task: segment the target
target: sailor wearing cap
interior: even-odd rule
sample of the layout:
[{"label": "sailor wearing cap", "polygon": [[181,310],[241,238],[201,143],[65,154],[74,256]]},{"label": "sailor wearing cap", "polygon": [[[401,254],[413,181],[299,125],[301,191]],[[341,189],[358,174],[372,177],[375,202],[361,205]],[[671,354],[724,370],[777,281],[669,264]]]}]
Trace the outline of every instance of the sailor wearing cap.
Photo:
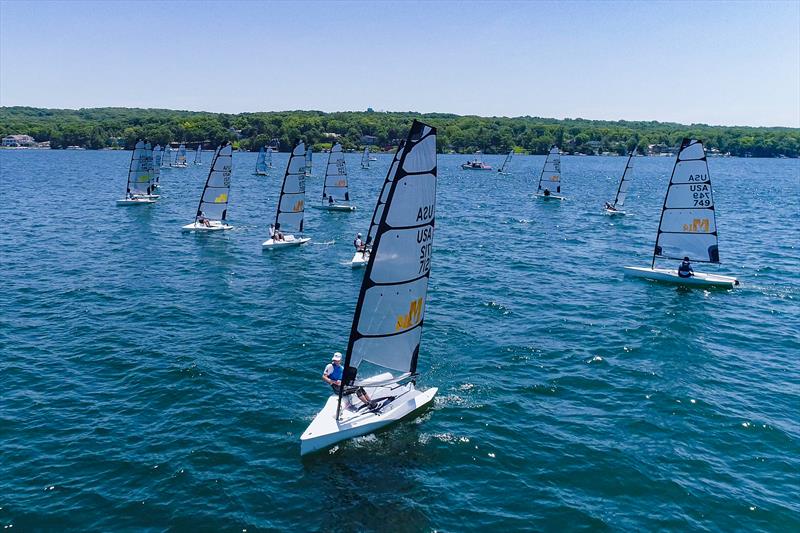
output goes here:
[{"label": "sailor wearing cap", "polygon": [[[322,376],[322,379],[331,386],[335,393],[339,394],[341,389],[344,370],[342,363],[342,354],[339,352],[335,352],[330,363],[326,366]],[[356,391],[358,398],[368,405],[372,406],[370,399],[363,388],[360,388]]]},{"label": "sailor wearing cap", "polygon": [[364,250],[364,244],[362,240],[362,235],[361,233],[357,233],[357,235],[353,242],[355,248],[357,252],[361,251],[362,253]]}]

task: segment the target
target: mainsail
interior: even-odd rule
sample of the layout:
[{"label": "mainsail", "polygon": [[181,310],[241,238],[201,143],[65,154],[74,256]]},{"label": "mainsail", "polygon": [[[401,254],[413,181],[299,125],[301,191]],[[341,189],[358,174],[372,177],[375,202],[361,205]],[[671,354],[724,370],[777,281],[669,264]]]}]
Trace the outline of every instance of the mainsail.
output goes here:
[{"label": "mainsail", "polygon": [[176,157],[175,166],[187,166],[186,149],[185,144],[180,144]]},{"label": "mainsail", "polygon": [[498,172],[502,173],[506,173],[508,170],[508,165],[509,165],[513,155],[513,150],[511,150],[506,157],[501,167],[498,171]]},{"label": "mainsail", "polygon": [[163,155],[161,159],[161,166],[162,168],[171,166],[171,160],[172,156],[171,154],[172,150],[168,143],[164,148]]},{"label": "mainsail", "polygon": [[209,172],[198,207],[196,215],[196,220],[202,215],[213,221],[226,221],[227,209],[229,200],[230,184],[232,168],[232,146],[228,143],[226,146],[217,148],[213,157]]},{"label": "mainsail", "polygon": [[160,145],[156,145],[153,149],[153,167],[151,183],[157,186],[160,181],[160,172],[161,162],[163,154]]},{"label": "mainsail", "polygon": [[266,174],[267,172],[266,157],[266,153],[264,147],[261,147],[257,158],[255,170],[256,174]]},{"label": "mainsail", "polygon": [[126,191],[126,196],[130,197],[138,195],[148,195],[152,193],[152,184],[153,162],[152,149],[150,144],[140,140],[136,144],[132,154],[129,170]]},{"label": "mainsail", "polygon": [[349,202],[348,179],[346,164],[343,154],[341,144],[337,143],[331,149],[328,156],[324,181],[322,200],[325,205],[331,197],[335,201],[340,201]]},{"label": "mainsail", "polygon": [[272,164],[273,154],[273,148],[269,146],[266,150],[265,159],[266,167],[269,168],[273,168],[273,162]]},{"label": "mainsail", "polygon": [[197,148],[195,152],[195,155],[193,163],[196,165],[200,165],[201,164],[201,160],[202,144],[198,144]]},{"label": "mainsail", "polygon": [[613,205],[614,208],[623,206],[626,199],[628,189],[633,170],[633,159],[637,153],[636,148],[629,155],[618,189]]},{"label": "mainsail", "polygon": [[560,162],[560,153],[558,147],[552,146],[549,152],[542,170],[537,191],[542,193],[546,188],[551,193],[560,193],[560,183],[561,179]]},{"label": "mainsail", "polygon": [[[430,269],[434,224],[437,168],[436,145],[436,129],[415,120],[405,143],[400,145],[390,168],[373,217],[378,219],[373,248],[361,287],[349,339],[344,371],[345,383],[357,385],[356,375],[360,364],[366,363],[398,373],[392,380],[399,381],[408,378],[416,373]],[[338,418],[345,386],[341,388],[336,418]]]},{"label": "mainsail", "polygon": [[283,232],[292,231],[303,232],[305,185],[305,144],[301,141],[294,146],[287,164],[277,209],[275,226]]},{"label": "mainsail", "polygon": [[370,167],[369,162],[369,146],[366,146],[362,155],[361,163],[361,167],[365,169],[367,169]]},{"label": "mainsail", "polygon": [[304,173],[306,177],[310,177],[312,174],[312,163],[313,151],[311,147],[308,147],[306,152]]},{"label": "mainsail", "polygon": [[663,206],[655,247],[652,266],[654,266],[656,258],[676,259],[680,260],[687,256],[691,261],[719,263],[718,241],[713,194],[703,142],[698,140],[683,139],[672,174]]}]

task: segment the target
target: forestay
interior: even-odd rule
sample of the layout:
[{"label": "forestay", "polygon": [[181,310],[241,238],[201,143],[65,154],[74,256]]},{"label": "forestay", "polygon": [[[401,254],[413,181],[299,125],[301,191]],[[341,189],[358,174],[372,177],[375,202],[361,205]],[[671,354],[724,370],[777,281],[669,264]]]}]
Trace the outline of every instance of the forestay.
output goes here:
[{"label": "forestay", "polygon": [[302,233],[304,228],[305,169],[305,146],[304,142],[298,142],[293,149],[288,161],[283,182],[276,215],[276,227],[280,228],[282,232],[295,231]]},{"label": "forestay", "polygon": [[152,148],[150,144],[140,140],[136,144],[132,154],[129,170],[126,190],[127,196],[144,195],[152,194],[153,164]]},{"label": "forestay", "polygon": [[230,188],[232,165],[232,146],[230,144],[216,149],[212,162],[199,204],[196,216],[196,220],[202,215],[211,220],[222,221],[226,220]]},{"label": "forestay", "polygon": [[712,188],[703,143],[697,140],[684,139],[678,153],[663,206],[654,252],[653,266],[656,258],[681,259],[688,256],[691,261],[719,263],[718,241]]},{"label": "forestay", "polygon": [[265,174],[267,171],[266,157],[266,153],[264,147],[261,147],[257,158],[255,170],[256,174]]},{"label": "forestay", "polygon": [[[407,141],[398,148],[372,219],[377,221],[372,251],[362,283],[351,330],[345,362],[345,380],[352,381],[361,364],[368,362],[375,366],[376,374],[387,369],[393,374],[393,382],[405,379],[416,373],[430,269],[434,226],[437,166],[436,151],[436,129],[414,120]],[[369,376],[363,375],[352,384],[357,385]],[[340,392],[339,405],[340,411],[342,396]]]},{"label": "forestay", "polygon": [[547,156],[540,178],[538,188],[538,192],[542,192],[546,189],[553,193],[560,193],[561,172],[560,167],[560,153],[558,147],[552,146]]},{"label": "forestay", "polygon": [[348,187],[348,178],[346,164],[343,154],[341,144],[338,143],[333,146],[329,152],[324,181],[322,200],[324,205],[330,197],[337,201],[350,202]]},{"label": "forestay", "polygon": [[629,156],[623,173],[613,205],[614,208],[623,206],[626,199],[628,189],[633,170],[633,159],[637,153],[636,148]]}]

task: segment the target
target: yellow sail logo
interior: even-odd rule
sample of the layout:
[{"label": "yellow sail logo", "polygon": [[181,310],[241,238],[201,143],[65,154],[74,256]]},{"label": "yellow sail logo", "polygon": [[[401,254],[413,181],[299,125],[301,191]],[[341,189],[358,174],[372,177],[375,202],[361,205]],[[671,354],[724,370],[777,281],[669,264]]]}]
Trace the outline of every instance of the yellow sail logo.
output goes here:
[{"label": "yellow sail logo", "polygon": [[550,178],[551,181],[555,182],[559,181],[560,178],[559,175],[552,175]]},{"label": "yellow sail logo", "polygon": [[341,179],[336,182],[336,186],[340,187],[344,187],[347,185],[345,179]]},{"label": "yellow sail logo", "polygon": [[408,314],[398,315],[396,323],[396,331],[410,328],[416,325],[420,321],[423,304],[423,298],[421,297],[410,302],[409,310]]},{"label": "yellow sail logo", "polygon": [[214,199],[214,203],[226,203],[228,199],[228,194],[226,193],[222,193]]},{"label": "yellow sail logo", "polygon": [[693,219],[692,224],[683,224],[683,232],[701,232],[708,233],[710,229],[709,219],[706,218],[702,219]]},{"label": "yellow sail logo", "polygon": [[143,174],[138,178],[138,182],[140,183],[144,183],[150,181],[151,178],[149,174]]},{"label": "yellow sail logo", "polygon": [[294,205],[292,211],[294,212],[298,212],[303,210],[304,202],[304,200],[298,200]]}]

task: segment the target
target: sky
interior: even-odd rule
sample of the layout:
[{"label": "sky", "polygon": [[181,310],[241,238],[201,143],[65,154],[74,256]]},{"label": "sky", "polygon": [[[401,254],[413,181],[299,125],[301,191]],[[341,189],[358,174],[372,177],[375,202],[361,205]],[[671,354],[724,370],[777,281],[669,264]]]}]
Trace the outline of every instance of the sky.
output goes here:
[{"label": "sky", "polygon": [[234,113],[302,109],[329,111],[365,110],[435,112],[490,116],[526,116],[620,120],[650,120],[727,125],[800,127],[800,2],[521,2],[382,2],[142,1],[0,1],[0,106],[20,105],[51,108],[116,107],[146,107]]}]

